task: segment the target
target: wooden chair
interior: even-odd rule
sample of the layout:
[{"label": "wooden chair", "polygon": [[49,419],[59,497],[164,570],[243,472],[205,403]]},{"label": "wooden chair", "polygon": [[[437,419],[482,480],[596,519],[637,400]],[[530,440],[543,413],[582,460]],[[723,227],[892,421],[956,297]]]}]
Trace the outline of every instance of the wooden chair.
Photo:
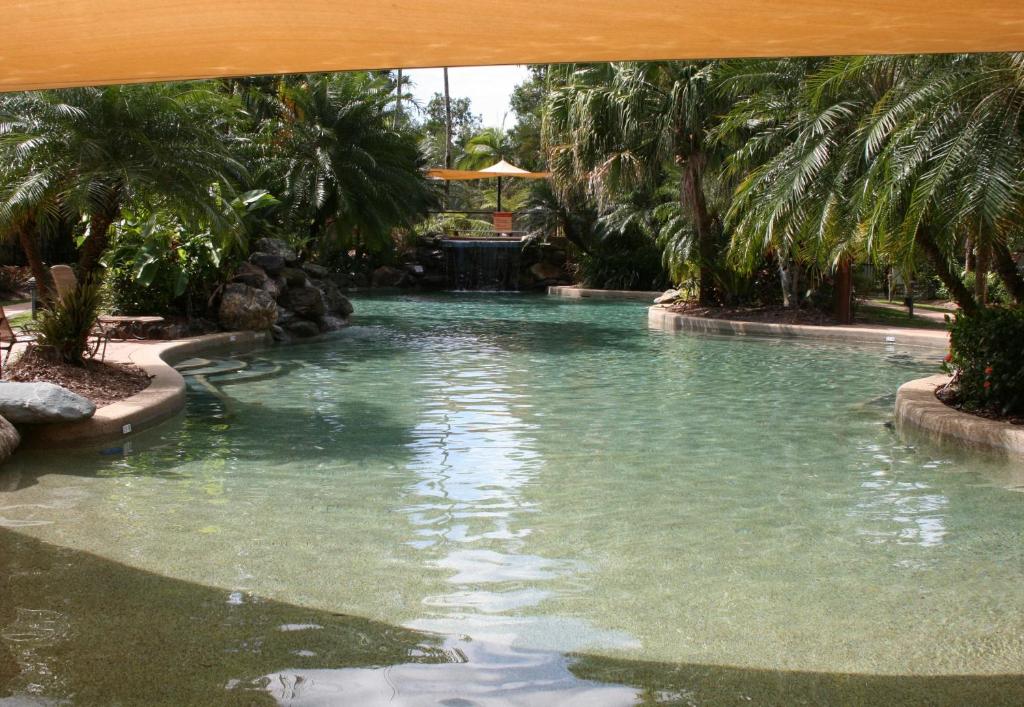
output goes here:
[{"label": "wooden chair", "polygon": [[5,351],[0,369],[0,373],[2,373],[2,365],[6,365],[10,355],[15,345],[23,343],[28,344],[36,341],[36,336],[29,334],[19,334],[14,331],[4,311],[2,306],[0,306],[0,350]]}]

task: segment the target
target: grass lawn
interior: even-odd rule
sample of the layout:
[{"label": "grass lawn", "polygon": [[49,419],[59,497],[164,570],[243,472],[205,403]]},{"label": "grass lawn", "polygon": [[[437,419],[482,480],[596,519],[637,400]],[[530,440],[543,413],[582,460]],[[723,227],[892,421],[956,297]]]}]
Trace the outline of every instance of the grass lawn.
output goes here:
[{"label": "grass lawn", "polygon": [[[940,313],[946,313],[953,314],[956,310],[944,304],[932,304],[915,301],[914,305],[915,309],[920,309]],[[890,303],[886,298],[872,298],[867,301],[869,302],[890,305],[896,305],[903,306],[903,302],[902,298],[896,298]]]},{"label": "grass lawn", "polygon": [[873,325],[937,330],[946,330],[947,326],[944,322],[920,317],[909,318],[906,312],[860,303],[856,309],[856,323]]},{"label": "grass lawn", "polygon": [[8,320],[11,326],[16,329],[21,328],[32,320],[31,312],[24,312],[9,318]]}]

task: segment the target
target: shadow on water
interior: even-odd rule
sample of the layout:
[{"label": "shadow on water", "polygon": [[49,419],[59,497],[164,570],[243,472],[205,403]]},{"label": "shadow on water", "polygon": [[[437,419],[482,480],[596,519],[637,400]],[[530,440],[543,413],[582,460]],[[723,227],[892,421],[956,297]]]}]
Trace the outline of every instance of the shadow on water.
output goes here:
[{"label": "shadow on water", "polygon": [[628,704],[744,704],[1015,705],[1024,703],[1023,676],[876,676],[775,671],[699,665],[678,665],[504,648],[490,651],[470,643],[351,616],[311,609],[162,577],[88,554],[52,545],[0,528],[0,698],[14,696],[16,705],[65,700],[78,704],[271,704],[276,701],[300,704]]}]

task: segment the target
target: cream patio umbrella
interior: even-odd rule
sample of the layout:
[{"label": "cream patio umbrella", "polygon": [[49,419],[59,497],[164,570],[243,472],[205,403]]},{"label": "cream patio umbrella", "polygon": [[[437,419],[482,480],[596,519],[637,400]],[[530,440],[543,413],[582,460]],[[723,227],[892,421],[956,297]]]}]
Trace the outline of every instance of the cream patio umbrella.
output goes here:
[{"label": "cream patio umbrella", "polygon": [[551,172],[531,172],[520,168],[502,159],[493,165],[480,170],[466,170],[435,168],[427,171],[427,176],[434,179],[446,181],[463,181],[483,179],[497,179],[497,212],[502,212],[501,197],[502,179],[507,178],[517,178],[534,180],[547,178],[551,177]]}]

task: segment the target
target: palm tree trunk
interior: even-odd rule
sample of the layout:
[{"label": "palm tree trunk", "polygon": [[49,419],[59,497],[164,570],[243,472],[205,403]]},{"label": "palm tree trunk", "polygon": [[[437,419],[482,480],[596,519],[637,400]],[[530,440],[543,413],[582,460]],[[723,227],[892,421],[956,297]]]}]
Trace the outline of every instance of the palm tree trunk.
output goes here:
[{"label": "palm tree trunk", "polygon": [[98,212],[90,215],[89,234],[82,247],[79,258],[79,266],[80,274],[84,280],[93,273],[99,265],[99,261],[107,247],[109,240],[109,231],[114,219],[105,213]]},{"label": "palm tree trunk", "polygon": [[915,243],[923,251],[939,277],[956,302],[964,312],[969,314],[978,311],[978,304],[960,277],[953,272],[945,255],[934,240],[924,225],[918,227],[915,237]]},{"label": "palm tree trunk", "polygon": [[396,108],[396,125],[399,124],[402,113],[402,97],[403,91],[402,87],[403,79],[403,69],[397,69],[397,79]]},{"label": "palm tree trunk", "polygon": [[47,303],[56,292],[56,289],[52,274],[41,258],[38,245],[38,231],[34,219],[30,217],[24,221],[18,229],[18,238],[35,281],[39,300]]},{"label": "palm tree trunk", "polygon": [[995,243],[992,247],[992,251],[994,268],[1003,282],[1007,291],[1017,304],[1024,304],[1024,280],[1007,246],[1002,243]]},{"label": "palm tree trunk", "polygon": [[[452,145],[452,123],[448,68],[444,66],[443,71],[444,95],[445,127],[444,165],[446,169],[451,169]],[[445,194],[445,203],[446,209],[450,207],[449,201],[450,193],[450,183],[447,179],[444,186]]]},{"label": "palm tree trunk", "polygon": [[988,275],[990,267],[991,255],[991,249],[989,244],[979,241],[976,247],[975,272],[975,298],[978,303],[983,306],[987,304],[988,300]]},{"label": "palm tree trunk", "polygon": [[708,211],[702,183],[702,157],[695,155],[680,158],[683,163],[680,197],[683,208],[689,210],[697,237],[699,268],[698,300],[701,305],[712,305],[715,300],[715,293],[712,264],[713,246],[710,215]]}]

